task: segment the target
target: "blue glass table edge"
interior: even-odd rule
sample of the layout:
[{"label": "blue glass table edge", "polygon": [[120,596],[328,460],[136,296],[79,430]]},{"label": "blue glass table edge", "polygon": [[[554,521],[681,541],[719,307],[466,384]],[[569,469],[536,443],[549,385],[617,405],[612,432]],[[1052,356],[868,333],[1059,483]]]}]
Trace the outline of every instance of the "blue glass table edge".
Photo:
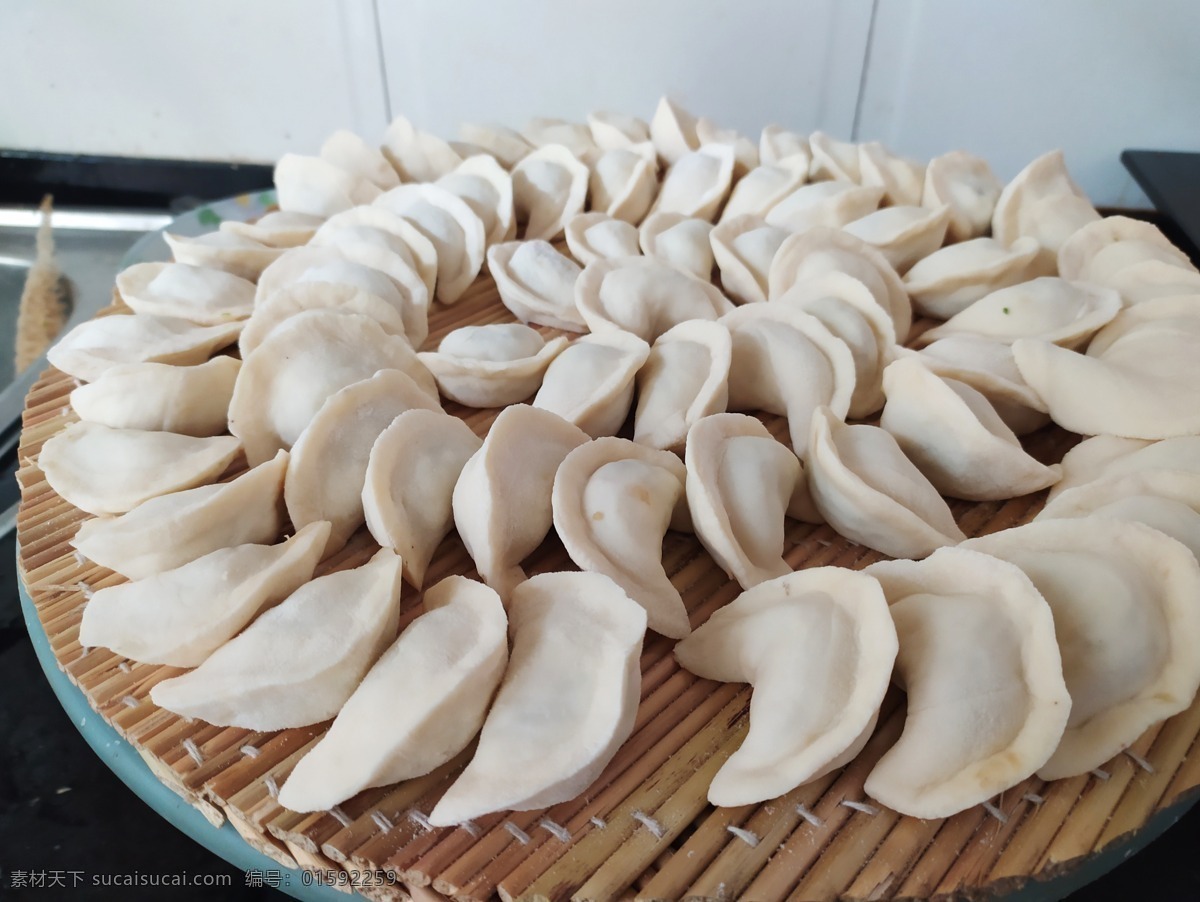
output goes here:
[{"label": "blue glass table edge", "polygon": [[284,880],[280,890],[297,899],[318,902],[345,902],[347,895],[331,887],[306,883],[301,870],[287,868],[251,847],[228,821],[217,828],[204,815],[158,779],[136,750],[91,707],[83,693],[60,669],[23,578],[19,577],[18,582],[22,612],[35,653],[54,694],[72,723],[93,751],[130,790],[172,825],[233,866],[244,871],[278,872]]}]

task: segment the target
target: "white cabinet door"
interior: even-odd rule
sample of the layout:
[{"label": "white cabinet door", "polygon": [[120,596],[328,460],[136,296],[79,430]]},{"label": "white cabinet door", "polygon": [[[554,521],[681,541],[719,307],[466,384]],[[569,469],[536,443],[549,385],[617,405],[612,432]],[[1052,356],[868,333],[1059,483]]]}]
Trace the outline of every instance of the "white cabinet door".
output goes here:
[{"label": "white cabinet door", "polygon": [[1181,0],[878,0],[856,137],[860,140],[877,138],[905,153],[924,158],[959,147],[987,157],[1001,179],[1008,179],[1033,158],[1050,149],[1064,148],[1071,172],[1098,205],[1150,206],[1119,164],[1119,152],[1128,147],[1200,150],[1200,2]]},{"label": "white cabinet door", "polygon": [[0,5],[0,91],[0,147],[140,156],[272,161],[287,150],[315,151],[329,131],[344,126],[377,137],[388,120],[372,0],[208,0],[202,3],[165,3],[160,0],[40,0]]},{"label": "white cabinet door", "polygon": [[379,0],[381,33],[392,112],[410,117],[419,127],[453,138],[461,122],[499,123],[520,127],[532,116],[555,116],[581,121],[588,111],[602,108],[650,118],[660,95],[671,95],[696,114],[756,136],[762,126],[774,121],[805,132],[818,127],[847,138],[852,128],[871,14],[871,0],[702,0],[605,0],[587,3],[522,0],[489,3],[476,0]]}]

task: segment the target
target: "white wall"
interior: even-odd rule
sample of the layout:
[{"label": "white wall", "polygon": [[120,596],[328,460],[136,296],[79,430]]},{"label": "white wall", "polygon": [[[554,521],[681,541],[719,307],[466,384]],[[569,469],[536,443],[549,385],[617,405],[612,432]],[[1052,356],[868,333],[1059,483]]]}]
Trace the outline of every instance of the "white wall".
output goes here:
[{"label": "white wall", "polygon": [[1070,170],[1096,203],[1150,207],[1119,162],[1120,151],[1129,147],[1200,150],[1200,3],[1190,0],[878,0],[858,128],[860,138],[875,137],[914,157],[926,157],[960,147],[987,157],[1002,180],[1010,178],[1031,159],[1052,148],[1064,148]]},{"label": "white wall", "polygon": [[153,0],[0,0],[0,147],[109,154],[239,160],[270,160],[290,149],[316,149],[326,134],[340,126],[371,134],[381,133],[387,118],[372,0],[209,0],[188,3]]},{"label": "white wall", "polygon": [[379,11],[391,105],[426,129],[452,136],[460,122],[498,122],[519,127],[533,116],[555,116],[579,120],[593,109],[610,109],[650,117],[661,94],[671,95],[696,113],[753,134],[772,121],[802,130],[821,128],[846,135],[851,132],[873,4],[868,0],[598,0],[591,2],[524,0],[484,3],[475,0],[379,0]]},{"label": "white wall", "polygon": [[0,147],[137,155],[270,161],[289,148],[312,152],[332,129],[347,126],[376,139],[392,113],[403,112],[427,129],[452,137],[461,121],[497,121],[519,126],[534,114],[581,118],[589,109],[608,108],[649,116],[660,93],[675,96],[696,112],[752,134],[772,120],[800,130],[824,129],[841,137],[878,138],[918,158],[961,146],[988,157],[1003,178],[1046,149],[1063,146],[1074,174],[1099,204],[1147,205],[1118,162],[1119,150],[1133,146],[1200,150],[1200,3],[1195,0],[578,0],[214,0],[189,4],[144,0],[0,0]]}]

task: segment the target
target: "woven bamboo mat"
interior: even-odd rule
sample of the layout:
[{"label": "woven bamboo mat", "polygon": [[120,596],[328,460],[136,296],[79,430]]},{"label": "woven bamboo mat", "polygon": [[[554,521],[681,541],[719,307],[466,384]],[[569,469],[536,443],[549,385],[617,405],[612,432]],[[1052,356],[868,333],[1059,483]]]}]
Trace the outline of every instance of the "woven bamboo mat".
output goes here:
[{"label": "woven bamboo mat", "polygon": [[[749,687],[699,680],[674,663],[671,641],[650,633],[644,645],[642,698],[633,735],[583,796],[544,811],[502,814],[478,820],[473,829],[427,829],[421,821],[472,751],[426,777],[360,794],[330,813],[300,815],[281,808],[273,799],[295,763],[323,732],[325,725],[265,734],[196,723],[156,708],[148,698],[150,687],[179,670],[132,663],[102,648],[80,648],[77,627],[89,590],[121,582],[123,578],[78,557],[67,543],[86,516],[51,491],[36,463],[42,443],[75,420],[66,399],[75,381],[52,368],[44,373],[28,395],[20,453],[19,566],[59,665],[101,715],[138,750],[160,779],[217,823],[228,818],[250,844],[283,864],[315,870],[384,874],[395,884],[358,888],[368,898],[571,899],[881,899],[1000,893],[1070,871],[1106,847],[1141,829],[1155,812],[1176,803],[1200,785],[1200,754],[1190,754],[1200,732],[1200,704],[1147,732],[1131,749],[1092,774],[1049,784],[1031,778],[993,801],[993,812],[978,806],[949,819],[923,821],[884,810],[860,810],[865,775],[903,727],[903,699],[889,695],[872,741],[848,767],[768,803],[725,810],[706,804],[706,788],[716,770],[740,743],[747,728]],[[671,533],[664,546],[664,562],[697,625],[739,592],[693,538]],[[861,568],[881,557],[823,527],[787,522],[787,559],[794,568],[827,565]],[[486,277],[458,305],[433,311],[430,344],[460,325],[511,320]],[[967,535],[987,533],[1028,520],[1043,503],[1040,495],[1004,502],[951,505]],[[452,572],[476,576],[463,546],[455,535],[445,540],[426,580],[431,585]],[[1043,461],[1057,461],[1076,438],[1052,427],[1030,437],[1027,448]],[[573,567],[553,534],[530,559],[530,573]],[[361,564],[375,548],[362,529],[349,546],[317,571]],[[495,413],[448,406],[483,435]],[[406,597],[404,624],[419,613],[420,593]],[[775,434],[787,442],[783,421],[767,421]]]}]

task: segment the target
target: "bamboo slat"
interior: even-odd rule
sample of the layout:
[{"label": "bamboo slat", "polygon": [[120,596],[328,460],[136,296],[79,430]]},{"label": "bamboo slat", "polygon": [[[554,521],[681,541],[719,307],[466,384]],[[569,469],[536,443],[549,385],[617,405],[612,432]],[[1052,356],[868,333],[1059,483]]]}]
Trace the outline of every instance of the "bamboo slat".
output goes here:
[{"label": "bamboo slat", "polygon": [[[845,803],[867,802],[862,781],[904,723],[902,699],[890,695],[874,738],[848,767],[762,805],[716,810],[706,802],[706,784],[745,735],[749,689],[700,680],[677,666],[668,640],[650,634],[644,647],[642,697],[634,734],[584,795],[544,811],[502,813],[456,829],[427,829],[422,820],[469,757],[470,749],[428,777],[361,793],[329,813],[298,814],[279,807],[274,796],[299,758],[328,725],[265,734],[193,722],[154,707],[148,690],[178,670],[132,663],[104,649],[83,649],[78,642],[79,617],[91,591],[123,579],[78,557],[67,543],[86,517],[51,491],[36,463],[42,443],[75,420],[67,399],[76,382],[53,368],[44,372],[27,397],[19,455],[21,572],[59,665],[109,723],[138,749],[160,779],[215,821],[227,817],[251,845],[285,865],[378,878],[356,889],[368,899],[681,899],[878,899],[990,894],[1063,873],[1140,830],[1156,812],[1195,795],[1200,782],[1200,704],[1148,732],[1130,751],[1105,765],[1102,773],[1045,784],[1033,778],[993,801],[994,812],[978,807],[941,821],[921,821],[881,809],[863,812]],[[671,534],[664,544],[664,563],[697,626],[739,592],[693,537]],[[830,527],[788,522],[786,558],[793,567],[868,565],[881,555],[839,537]],[[429,345],[461,325],[512,320],[485,276],[458,304],[433,311]],[[1029,520],[1043,503],[1039,495],[1002,502],[950,505],[968,535],[984,534]],[[429,568],[428,585],[453,572],[476,576],[462,541],[450,536]],[[1029,437],[1026,448],[1042,461],[1057,461],[1077,438],[1051,427]],[[553,534],[526,562],[530,573],[573,567]],[[368,534],[363,531],[317,572],[356,566],[375,550]],[[482,436],[497,413],[447,405]],[[404,599],[404,623],[420,613],[420,592]],[[766,417],[772,433],[787,442],[786,423]],[[126,312],[116,304],[101,315]]]}]

